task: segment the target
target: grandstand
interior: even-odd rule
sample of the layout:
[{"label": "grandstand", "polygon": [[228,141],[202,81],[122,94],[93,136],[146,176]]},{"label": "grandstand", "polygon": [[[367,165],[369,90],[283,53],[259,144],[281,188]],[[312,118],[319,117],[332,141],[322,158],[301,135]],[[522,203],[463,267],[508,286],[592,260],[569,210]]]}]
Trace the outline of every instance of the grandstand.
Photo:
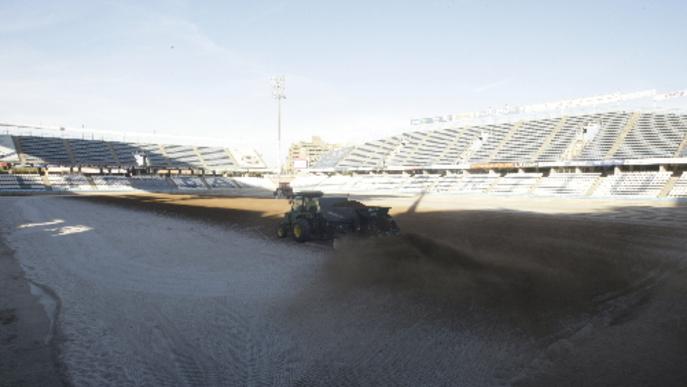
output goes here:
[{"label": "grandstand", "polygon": [[[248,177],[242,180],[222,176],[264,172],[268,169],[259,154],[253,149],[234,149],[212,146],[198,146],[175,144],[162,144],[64,138],[6,134],[0,136],[0,161],[19,169],[39,171],[33,174],[0,174],[0,192],[126,192],[143,191],[160,192],[183,191],[201,191],[213,189],[235,190],[244,188],[274,189],[271,181]],[[142,164],[139,156],[145,156],[146,162]]]},{"label": "grandstand", "polygon": [[510,163],[514,167],[542,167],[546,164],[591,165],[595,162],[618,159],[628,160],[652,158],[666,158],[683,157],[685,150],[684,140],[687,133],[687,115],[629,112],[608,112],[602,113],[484,125],[410,132],[366,143],[343,152],[338,150],[323,156],[322,161],[314,166],[313,171],[338,171],[403,170],[422,169],[426,170],[467,169],[476,165],[490,167],[489,164]]},{"label": "grandstand", "polygon": [[187,192],[196,191],[219,190],[234,192],[253,192],[257,189],[270,194],[275,188],[271,180],[255,177],[231,177],[217,176],[181,175],[171,176],[149,175],[128,176],[120,175],[52,174],[43,176],[36,174],[0,174],[0,193],[33,192],[53,192],[57,193],[72,192],[134,192],[138,191],[153,192]]},{"label": "grandstand", "polygon": [[[627,111],[610,111],[477,125],[438,128],[408,132],[354,146],[336,149],[322,156],[306,175],[299,175],[291,182],[296,190],[316,189],[331,193],[349,193],[395,195],[414,195],[422,193],[510,195],[617,198],[687,198],[687,180],[687,116],[674,113]],[[254,150],[202,146],[141,143],[12,135],[0,136],[0,160],[51,170],[58,167],[80,168],[84,166],[99,167],[102,172],[89,174],[1,175],[0,191],[186,191],[255,189],[272,191],[276,182],[261,177],[247,176],[246,172],[266,172],[266,165]],[[146,154],[149,169],[144,176],[125,175],[120,169],[136,167],[136,155]],[[105,168],[120,168],[119,174],[103,173]],[[175,170],[189,170],[184,173],[168,173]]]},{"label": "grandstand", "polygon": [[[491,124],[451,127],[404,133],[325,154],[310,172],[316,176],[299,176],[294,183],[298,187],[335,192],[451,193],[512,194],[543,196],[641,197],[685,197],[687,177],[676,177],[687,166],[687,116],[673,113],[610,111],[604,112]],[[347,178],[331,174],[352,175]]]},{"label": "grandstand", "polygon": [[217,147],[170,144],[132,143],[112,141],[16,135],[0,135],[0,146],[2,161],[28,166],[43,167],[94,167],[106,169],[115,168],[132,168],[141,166],[136,160],[136,155],[146,155],[147,165],[155,170],[168,169],[186,169],[222,173],[266,171],[267,167],[258,153],[252,149],[232,149]]}]

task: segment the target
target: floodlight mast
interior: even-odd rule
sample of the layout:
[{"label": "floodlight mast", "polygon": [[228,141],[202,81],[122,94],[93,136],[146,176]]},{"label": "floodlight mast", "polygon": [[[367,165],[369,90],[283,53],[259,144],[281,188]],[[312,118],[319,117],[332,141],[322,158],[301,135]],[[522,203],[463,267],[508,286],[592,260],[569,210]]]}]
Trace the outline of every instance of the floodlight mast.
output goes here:
[{"label": "floodlight mast", "polygon": [[273,87],[273,95],[275,99],[277,99],[278,110],[277,121],[277,141],[278,139],[277,162],[278,173],[281,177],[281,174],[283,169],[282,165],[281,148],[281,108],[282,100],[286,99],[285,92],[285,76],[277,76],[272,79]]}]

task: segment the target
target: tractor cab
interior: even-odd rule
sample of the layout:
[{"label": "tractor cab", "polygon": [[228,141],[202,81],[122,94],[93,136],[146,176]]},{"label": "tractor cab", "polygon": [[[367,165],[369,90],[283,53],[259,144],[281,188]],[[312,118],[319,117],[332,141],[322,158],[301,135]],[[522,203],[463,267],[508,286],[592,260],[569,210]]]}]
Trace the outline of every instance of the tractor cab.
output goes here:
[{"label": "tractor cab", "polygon": [[320,207],[319,200],[323,195],[323,193],[319,191],[306,191],[295,194],[290,200],[291,208],[291,212],[301,213],[305,212],[316,213],[319,211]]}]

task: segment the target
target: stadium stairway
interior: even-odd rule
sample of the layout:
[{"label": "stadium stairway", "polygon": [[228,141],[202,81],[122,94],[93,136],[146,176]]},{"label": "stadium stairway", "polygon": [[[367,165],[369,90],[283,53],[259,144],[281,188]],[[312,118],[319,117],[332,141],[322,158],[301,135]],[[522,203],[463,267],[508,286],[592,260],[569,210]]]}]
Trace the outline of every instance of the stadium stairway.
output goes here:
[{"label": "stadium stairway", "polygon": [[179,187],[174,180],[168,177],[164,177],[165,181],[171,186],[173,190],[179,190]]},{"label": "stadium stairway", "polygon": [[230,160],[231,160],[236,164],[238,164],[238,162],[234,157],[230,151],[228,149],[224,148],[223,150],[224,152]]},{"label": "stadium stairway", "polygon": [[22,164],[26,163],[26,158],[23,152],[20,141],[16,138],[12,136],[12,141],[14,145],[15,149],[15,151],[20,162]]},{"label": "stadium stairway", "polygon": [[48,174],[43,174],[42,176],[41,174],[41,179],[46,189],[46,191],[52,191],[52,184],[49,179],[47,175]]},{"label": "stadium stairway", "polygon": [[75,160],[74,153],[69,143],[68,139],[63,139],[64,145],[64,147],[69,158],[73,166],[75,163],[76,165]]},{"label": "stadium stairway", "polygon": [[84,175],[85,178],[89,184],[91,186],[92,190],[96,191],[98,189],[96,184],[92,177],[87,175]]},{"label": "stadium stairway", "polygon": [[[205,170],[209,170],[208,166],[206,162],[199,151],[197,147],[194,146],[193,149],[194,153],[197,157],[201,164]],[[210,187],[209,186],[205,181],[204,179],[201,179],[205,182],[206,186]]]},{"label": "stadium stairway", "polygon": [[536,180],[532,185],[527,192],[530,195],[534,193],[535,191],[539,186],[545,177],[543,176],[540,177],[536,179]]},{"label": "stadium stairway", "polygon": [[484,191],[484,193],[489,193],[498,185],[499,181],[503,179],[503,178],[504,177],[500,176],[496,178],[495,178],[493,182],[492,181]]},{"label": "stadium stairway", "polygon": [[562,157],[561,155],[562,160],[571,160],[575,159],[583,152],[586,142],[580,136],[576,136],[565,151],[563,152]]},{"label": "stadium stairway", "polygon": [[508,132],[494,149],[489,156],[488,160],[490,161],[494,159],[501,151],[505,145],[509,143],[512,138],[518,131],[522,127],[524,123],[523,121],[519,121],[513,125]]},{"label": "stadium stairway", "polygon": [[687,134],[686,134],[681,143],[677,149],[673,157],[681,157],[684,153],[686,147],[687,149]]},{"label": "stadium stairway", "polygon": [[[458,131],[453,138],[441,152],[437,158],[437,160],[441,160],[446,158],[448,154],[452,151],[461,140],[464,134],[468,127],[463,125]],[[451,164],[456,165],[459,161],[459,159],[454,159]]]},{"label": "stadium stairway", "polygon": [[541,155],[546,151],[553,140],[557,137],[560,130],[564,127],[568,117],[563,116],[559,121],[554,127],[530,160],[532,162],[538,160]]},{"label": "stadium stairway", "polygon": [[632,130],[636,127],[638,122],[641,115],[639,112],[633,112],[627,121],[623,129],[619,134],[611,147],[604,158],[608,159],[612,158],[617,152],[625,141],[625,139],[630,132]]},{"label": "stadium stairway", "polygon": [[110,153],[111,156],[114,161],[118,164],[122,164],[117,155],[117,152],[115,152],[114,147],[113,147],[111,142],[107,141],[106,140],[105,145]]},{"label": "stadium stairway", "polygon": [[601,176],[599,176],[592,184],[585,194],[585,196],[592,196],[593,194],[599,186],[603,182],[605,177]]},{"label": "stadium stairway", "polygon": [[157,145],[157,146],[161,155],[163,156],[165,165],[170,165],[169,159],[170,161],[170,159],[166,149],[165,150],[165,146],[161,144]]},{"label": "stadium stairway", "polygon": [[668,196],[673,189],[679,179],[680,178],[676,176],[672,176],[664,186],[660,193],[658,195],[659,198],[663,198]]},{"label": "stadium stairway", "polygon": [[[207,181],[206,182],[205,176],[199,176],[201,181],[207,190],[211,190],[212,189],[210,185]],[[197,151],[196,153],[198,153]],[[195,147],[194,148],[195,150]]]}]

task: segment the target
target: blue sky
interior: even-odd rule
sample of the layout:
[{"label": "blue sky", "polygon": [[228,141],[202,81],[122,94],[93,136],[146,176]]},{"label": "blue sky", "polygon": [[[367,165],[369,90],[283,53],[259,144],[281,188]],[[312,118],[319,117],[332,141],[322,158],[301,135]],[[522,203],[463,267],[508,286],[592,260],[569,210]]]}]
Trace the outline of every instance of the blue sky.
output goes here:
[{"label": "blue sky", "polygon": [[335,141],[352,141],[384,136],[407,126],[410,118],[477,110],[505,104],[524,104],[614,92],[654,88],[665,90],[687,88],[687,44],[684,27],[687,3],[683,1],[394,1],[147,1],[0,1],[0,121],[112,130],[219,137],[249,144],[274,140],[276,112],[269,79],[276,74],[286,75],[285,137],[289,141],[316,135]]}]

